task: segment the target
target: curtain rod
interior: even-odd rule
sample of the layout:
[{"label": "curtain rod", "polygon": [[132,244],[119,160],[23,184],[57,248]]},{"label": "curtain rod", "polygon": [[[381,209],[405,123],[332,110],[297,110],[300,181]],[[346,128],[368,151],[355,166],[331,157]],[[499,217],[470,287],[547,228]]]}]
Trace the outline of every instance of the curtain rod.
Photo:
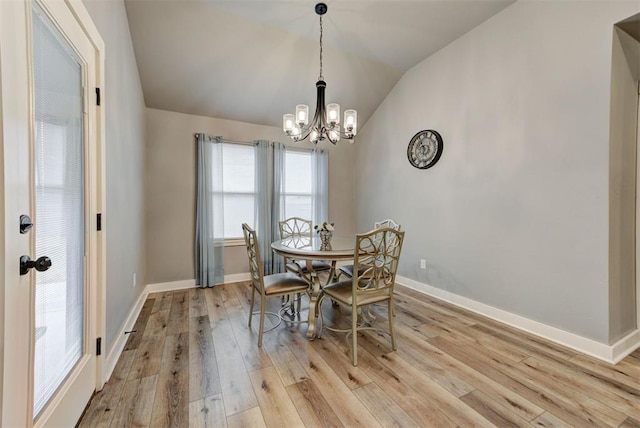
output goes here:
[{"label": "curtain rod", "polygon": [[[232,144],[249,145],[254,146],[256,142],[239,141],[226,139],[222,137],[223,142],[232,143]],[[292,151],[298,151],[305,152],[313,150],[308,148],[287,146],[285,145],[286,149]],[[202,134],[210,140],[213,140],[215,137],[210,136],[206,134]],[[199,133],[194,133],[194,135],[197,139],[201,134]],[[269,146],[274,147],[274,142],[269,141]],[[325,149],[320,149],[316,148],[319,151],[324,153]]]},{"label": "curtain rod", "polygon": [[[233,143],[234,144],[251,145],[255,145],[255,142],[251,142],[235,140],[225,139],[227,138],[222,137],[223,142]],[[210,140],[214,139],[215,137],[210,136],[206,134],[202,134]],[[200,133],[196,133],[193,135],[197,138],[201,135]]]}]

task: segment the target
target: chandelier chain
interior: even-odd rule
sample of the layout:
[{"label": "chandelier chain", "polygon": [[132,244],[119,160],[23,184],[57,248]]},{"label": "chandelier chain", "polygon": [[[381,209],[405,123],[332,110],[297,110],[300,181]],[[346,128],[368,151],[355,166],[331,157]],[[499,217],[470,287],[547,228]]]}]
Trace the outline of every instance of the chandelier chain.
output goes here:
[{"label": "chandelier chain", "polygon": [[320,62],[320,72],[318,80],[324,80],[323,75],[323,26],[322,15],[320,15],[320,56],[319,54]]}]

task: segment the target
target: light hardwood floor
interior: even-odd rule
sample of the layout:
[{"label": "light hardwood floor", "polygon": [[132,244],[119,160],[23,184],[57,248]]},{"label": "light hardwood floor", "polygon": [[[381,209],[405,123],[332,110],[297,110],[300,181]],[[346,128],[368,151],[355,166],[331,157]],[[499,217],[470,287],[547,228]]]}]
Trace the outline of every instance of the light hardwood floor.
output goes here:
[{"label": "light hardwood floor", "polygon": [[[257,316],[250,331],[247,326],[250,289],[244,282],[202,289],[150,294],[111,378],[102,391],[95,395],[78,426],[85,427],[165,426],[180,427],[321,427],[434,426],[439,427],[504,426],[583,427],[640,427],[640,349],[615,367],[402,287],[396,287],[396,329],[398,352],[392,352],[388,335],[369,332],[359,336],[359,365],[355,369],[350,362],[350,348],[343,336],[324,330],[321,338],[311,342],[305,338],[306,325],[283,324],[265,335],[263,349],[257,347]],[[349,326],[349,309],[334,309],[327,303],[322,310],[330,321]],[[374,308],[377,324],[386,332],[386,309]],[[271,298],[270,309],[277,310],[281,301]]]}]

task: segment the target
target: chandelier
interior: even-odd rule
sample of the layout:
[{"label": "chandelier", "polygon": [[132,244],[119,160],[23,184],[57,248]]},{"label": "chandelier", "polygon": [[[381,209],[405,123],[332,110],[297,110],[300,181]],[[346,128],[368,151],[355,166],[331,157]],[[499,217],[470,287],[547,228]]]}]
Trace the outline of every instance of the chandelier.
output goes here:
[{"label": "chandelier", "polygon": [[322,74],[323,46],[323,32],[322,17],[327,11],[327,4],[318,2],[315,6],[315,13],[319,15],[320,27],[320,73],[316,83],[317,93],[317,99],[315,115],[309,124],[309,106],[300,104],[296,106],[295,114],[283,114],[283,129],[287,136],[291,137],[293,141],[302,141],[308,137],[311,142],[315,144],[326,139],[335,145],[342,137],[352,142],[357,132],[357,111],[352,109],[344,110],[344,131],[342,131],[340,123],[340,105],[336,103],[331,103],[325,106],[325,93],[326,83]]}]

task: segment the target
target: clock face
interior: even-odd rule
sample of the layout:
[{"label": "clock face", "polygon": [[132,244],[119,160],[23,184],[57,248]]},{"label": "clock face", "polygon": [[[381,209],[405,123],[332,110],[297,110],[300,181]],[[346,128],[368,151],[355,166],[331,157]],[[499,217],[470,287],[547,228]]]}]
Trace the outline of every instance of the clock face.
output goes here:
[{"label": "clock face", "polygon": [[425,130],[417,133],[411,140],[407,149],[407,156],[410,163],[415,167],[421,169],[427,169],[433,166],[441,157],[443,149],[443,143],[442,138],[438,132],[433,130]]}]

